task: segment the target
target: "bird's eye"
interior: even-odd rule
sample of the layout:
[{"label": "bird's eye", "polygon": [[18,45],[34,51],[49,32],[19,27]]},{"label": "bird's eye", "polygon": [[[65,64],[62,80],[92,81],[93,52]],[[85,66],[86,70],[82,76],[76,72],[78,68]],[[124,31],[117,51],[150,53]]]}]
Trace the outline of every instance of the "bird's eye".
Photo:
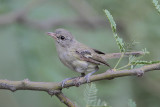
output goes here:
[{"label": "bird's eye", "polygon": [[66,38],[63,36],[60,37],[62,41],[63,40]]}]

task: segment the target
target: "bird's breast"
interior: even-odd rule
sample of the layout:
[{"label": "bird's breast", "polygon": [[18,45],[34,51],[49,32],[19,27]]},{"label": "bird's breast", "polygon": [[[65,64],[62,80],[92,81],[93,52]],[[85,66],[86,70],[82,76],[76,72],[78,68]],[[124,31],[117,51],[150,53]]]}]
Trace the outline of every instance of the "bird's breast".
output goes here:
[{"label": "bird's breast", "polygon": [[72,65],[73,60],[74,60],[72,56],[70,55],[68,54],[70,53],[64,52],[60,54],[59,53],[59,58],[62,63],[71,69],[74,70],[73,66]]},{"label": "bird's breast", "polygon": [[71,51],[64,51],[60,53],[59,54],[59,58],[63,64],[67,66],[69,68],[77,72],[80,72],[81,73],[94,71],[97,65],[94,64],[86,61],[80,60],[79,56],[77,56],[75,52]]}]

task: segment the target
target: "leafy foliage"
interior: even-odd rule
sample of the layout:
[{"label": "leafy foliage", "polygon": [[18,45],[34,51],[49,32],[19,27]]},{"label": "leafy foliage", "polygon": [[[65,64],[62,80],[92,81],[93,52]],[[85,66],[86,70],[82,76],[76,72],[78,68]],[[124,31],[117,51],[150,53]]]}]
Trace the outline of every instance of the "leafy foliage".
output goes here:
[{"label": "leafy foliage", "polygon": [[[86,107],[112,107],[108,105],[107,104],[104,100],[103,102],[102,100],[97,98],[97,93],[98,89],[97,89],[95,84],[93,83],[89,84],[87,84],[84,92],[84,99],[86,103]],[[136,107],[136,104],[133,100],[129,99],[128,102],[128,107]]]},{"label": "leafy foliage", "polygon": [[106,14],[109,21],[111,25],[111,27],[114,33],[116,32],[116,24],[112,16],[108,10],[106,8],[104,11]]},{"label": "leafy foliage", "polygon": [[144,65],[151,64],[160,63],[160,61],[149,61],[139,60],[135,60],[137,61],[132,61],[131,64],[134,65],[143,64]]},{"label": "leafy foliage", "polygon": [[88,83],[84,92],[84,99],[86,103],[86,107],[110,107],[112,106],[108,106],[106,102],[101,100],[102,99],[98,99],[97,96],[97,89],[95,84],[93,83],[89,84]]},{"label": "leafy foliage", "polygon": [[[120,58],[114,68],[115,70],[116,68],[122,59],[124,55],[124,53],[127,49],[127,51],[132,49],[130,48],[135,45],[137,42],[133,41],[132,43],[124,43],[122,39],[123,38],[118,37],[117,33],[116,32],[116,24],[112,16],[108,10],[106,8],[104,11],[111,25],[111,26],[113,33],[114,36],[117,44],[119,47],[121,53],[122,51],[122,54]],[[119,68],[117,69],[120,70],[129,66],[131,66],[131,68],[132,70],[134,66],[132,65],[141,65],[152,64],[159,63],[160,61],[147,61],[137,60],[141,57],[137,57],[132,55],[129,57],[129,61],[127,65],[126,63],[126,65]],[[157,0],[153,0],[153,2],[157,10],[160,11],[160,5],[158,5],[158,1]],[[142,50],[145,54],[146,54],[150,53],[146,50],[146,48]]]},{"label": "leafy foliage", "polygon": [[159,14],[160,14],[160,5],[159,5],[157,0],[153,0],[152,2]]},{"label": "leafy foliage", "polygon": [[97,89],[95,85],[96,84],[91,83],[89,86],[88,83],[84,92],[85,100],[87,104],[88,105],[92,105],[97,99],[96,92],[97,94]]},{"label": "leafy foliage", "polygon": [[111,26],[113,33],[115,39],[118,46],[119,46],[120,52],[125,52],[125,49],[124,46],[125,48],[124,44],[125,44],[122,39],[122,38],[119,37],[116,32],[116,24],[112,16],[108,10],[106,8],[104,11],[111,25]]}]

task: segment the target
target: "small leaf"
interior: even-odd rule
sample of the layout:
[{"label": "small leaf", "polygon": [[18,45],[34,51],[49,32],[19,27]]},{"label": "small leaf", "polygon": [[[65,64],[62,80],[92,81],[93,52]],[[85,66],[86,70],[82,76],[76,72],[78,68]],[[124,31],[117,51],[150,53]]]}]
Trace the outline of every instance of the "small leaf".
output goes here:
[{"label": "small leaf", "polygon": [[120,52],[125,52],[124,44],[122,39],[118,37],[119,36],[115,33],[113,33],[116,40],[117,45],[119,46]]},{"label": "small leaf", "polygon": [[84,98],[87,104],[87,105],[91,105],[95,102],[97,101],[97,94],[96,96],[97,92],[97,89],[95,84],[91,83],[89,86],[88,83],[84,92]]},{"label": "small leaf", "polygon": [[104,11],[106,14],[109,21],[111,25],[111,27],[114,33],[115,31],[116,33],[116,24],[112,16],[108,10],[106,8]]},{"label": "small leaf", "polygon": [[129,63],[134,62],[132,61],[136,60],[136,57],[132,55],[130,55],[129,58]]},{"label": "small leaf", "polygon": [[119,37],[118,36],[116,32],[116,24],[112,16],[108,10],[106,8],[104,11],[111,25],[111,26],[113,33],[115,39],[118,46],[119,46],[120,52],[125,52],[125,49],[124,46],[125,48],[124,44],[125,44],[121,38]]},{"label": "small leaf", "polygon": [[160,61],[148,61],[139,60],[131,62],[132,65],[136,65],[141,64],[145,65],[149,64],[153,64],[160,63]]},{"label": "small leaf", "polygon": [[97,99],[97,95],[96,95],[97,93],[97,89],[95,84],[93,83],[92,82],[89,86],[88,83],[84,92],[84,98],[87,104],[86,103],[86,107],[110,107],[112,106],[108,106],[106,102],[104,100],[102,103],[101,99]]}]

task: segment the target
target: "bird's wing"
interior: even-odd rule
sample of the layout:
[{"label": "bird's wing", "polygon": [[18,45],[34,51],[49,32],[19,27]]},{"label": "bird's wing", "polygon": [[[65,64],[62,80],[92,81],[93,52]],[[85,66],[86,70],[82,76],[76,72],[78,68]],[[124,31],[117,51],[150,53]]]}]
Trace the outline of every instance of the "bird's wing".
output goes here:
[{"label": "bird's wing", "polygon": [[105,53],[96,49],[93,49],[95,53],[96,52],[98,54],[105,54]]},{"label": "bird's wing", "polygon": [[[91,50],[78,50],[77,48],[76,52],[79,56],[80,54],[80,57],[81,59],[86,61],[89,62],[96,64],[97,64],[100,65],[98,64],[106,65],[110,67],[110,66],[99,54],[95,52],[95,51],[94,49],[91,53]],[[102,55],[102,52],[101,53]]]}]

